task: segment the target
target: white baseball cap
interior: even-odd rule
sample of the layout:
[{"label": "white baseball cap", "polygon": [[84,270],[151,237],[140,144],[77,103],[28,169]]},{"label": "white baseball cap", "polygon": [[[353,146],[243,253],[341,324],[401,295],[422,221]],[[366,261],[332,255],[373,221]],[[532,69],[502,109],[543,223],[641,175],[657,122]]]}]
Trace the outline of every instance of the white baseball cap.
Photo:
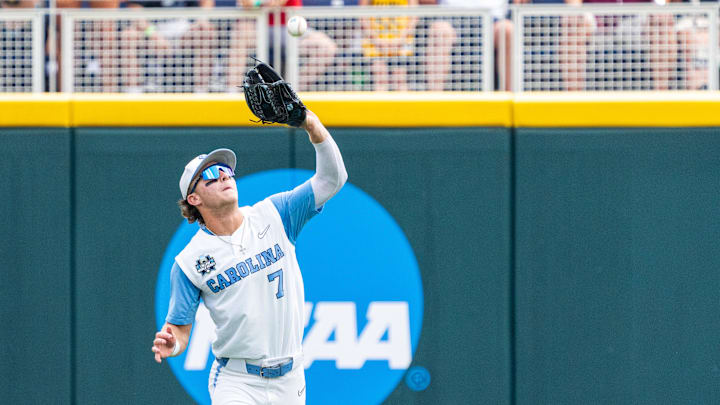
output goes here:
[{"label": "white baseball cap", "polygon": [[187,195],[191,182],[199,171],[205,161],[212,161],[224,164],[235,170],[236,162],[236,155],[232,150],[221,148],[206,154],[199,155],[193,159],[185,166],[184,171],[180,179],[179,184],[180,189],[183,199],[187,199]]}]

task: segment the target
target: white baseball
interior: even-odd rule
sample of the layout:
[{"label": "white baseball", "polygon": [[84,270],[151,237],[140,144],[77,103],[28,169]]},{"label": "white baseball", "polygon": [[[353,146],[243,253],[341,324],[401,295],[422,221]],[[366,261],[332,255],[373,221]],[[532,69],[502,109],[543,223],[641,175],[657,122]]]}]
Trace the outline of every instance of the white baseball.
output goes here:
[{"label": "white baseball", "polygon": [[294,16],[288,20],[287,25],[287,29],[289,34],[296,37],[302,36],[306,32],[307,28],[307,22],[305,18],[301,16]]}]

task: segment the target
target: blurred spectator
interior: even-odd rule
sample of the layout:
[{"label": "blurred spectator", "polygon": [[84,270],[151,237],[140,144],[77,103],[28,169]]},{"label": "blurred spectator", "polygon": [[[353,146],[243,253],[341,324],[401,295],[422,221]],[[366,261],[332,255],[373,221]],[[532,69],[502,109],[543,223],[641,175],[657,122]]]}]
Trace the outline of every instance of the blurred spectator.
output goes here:
[{"label": "blurred spectator", "polygon": [[[507,2],[503,6],[498,5],[493,8],[494,32],[495,66],[498,85],[495,87],[499,90],[508,91],[513,91],[513,84],[512,73],[513,69],[512,58],[513,38],[514,26],[510,18]],[[532,0],[513,0],[512,3],[517,4],[525,4],[532,3]]]},{"label": "blurred spectator", "polygon": [[[154,91],[167,91],[168,87],[185,92],[209,92],[214,59],[214,52],[217,46],[217,31],[207,18],[192,19],[182,18],[164,19],[157,23],[144,18],[134,19],[130,25],[124,29],[122,45],[123,57],[121,63],[126,81],[126,92]],[[126,6],[131,9],[170,7],[187,7],[214,8],[214,0],[126,0]],[[139,54],[148,54],[147,60],[140,61]],[[191,76],[183,73],[188,70],[192,72]]]},{"label": "blurred spectator", "polygon": [[[87,34],[94,39],[89,43],[96,59],[87,62],[87,68],[99,71],[103,88],[107,92],[113,92],[118,90],[118,84],[116,78],[112,74],[112,67],[118,55],[117,42],[117,26],[115,20],[96,20]],[[120,7],[121,0],[56,0],[56,7],[75,9],[83,8],[104,9],[114,9]],[[49,75],[57,73],[57,83],[61,83],[59,87],[62,91],[73,91],[73,89],[62,89],[62,64],[61,17],[59,14],[56,18],[56,41],[55,45],[57,64],[50,62]],[[49,42],[51,37],[47,37]]]},{"label": "blurred spectator", "polygon": [[[681,47],[681,57],[682,69],[686,72],[687,88],[691,90],[703,90],[709,88],[710,40],[710,20],[704,16],[684,16],[677,21],[676,28],[679,43]],[[719,0],[683,0],[684,3],[700,4],[703,3],[713,3],[717,4]]]},{"label": "blurred spectator", "polygon": [[[560,17],[557,54],[559,70],[564,89],[571,91],[585,90],[587,81],[588,45],[596,28],[596,23],[591,14],[581,12],[575,15],[564,15]],[[490,8],[494,21],[495,70],[498,75],[498,89],[512,90],[512,40],[514,28],[507,14],[507,2],[503,0],[422,0],[422,4],[436,4],[459,7],[475,7]],[[671,75],[676,69],[676,43],[671,28],[673,24],[671,15],[654,14],[642,23],[633,18],[633,24],[637,27],[645,27],[649,31],[650,43],[648,62],[652,69],[653,81],[656,89],[668,89]],[[430,56],[427,60],[429,90],[443,90],[448,75],[451,49],[457,38],[456,31],[449,22],[438,21],[432,24],[430,31],[431,37]],[[514,0],[515,4],[535,3],[581,5],[584,0]],[[585,0],[586,3],[595,2],[624,2],[621,0]],[[652,0],[625,0],[625,2],[648,2]]]},{"label": "blurred spectator", "polygon": [[14,9],[21,8],[35,8],[40,0],[0,0],[0,8]]},{"label": "blurred spectator", "polygon": [[[670,83],[677,80],[677,76],[678,68],[677,64],[678,48],[678,39],[675,30],[675,16],[671,13],[663,13],[661,14],[653,14],[648,17],[647,25],[650,38],[650,66],[652,70],[654,85],[655,90],[667,90],[678,87]],[[668,3],[678,2],[681,0],[669,0]]]},{"label": "blurred spectator", "polygon": [[[439,5],[451,7],[481,8],[490,10],[493,20],[495,60],[495,71],[498,76],[498,90],[510,90],[511,77],[512,23],[509,19],[508,0],[420,0],[422,5]],[[428,90],[435,91],[444,91],[450,69],[452,48],[457,39],[457,32],[450,22],[443,20],[432,22],[429,33],[430,41],[428,45],[428,56],[426,60],[428,80]],[[515,4],[526,3],[531,0],[516,0]]]},{"label": "blurred spectator", "polygon": [[[327,59],[327,75],[323,72],[312,77],[306,73],[306,66],[311,65],[315,62],[305,57],[300,57],[300,74],[301,90],[325,90],[329,88],[334,89],[345,84],[351,87],[347,90],[360,91],[371,86],[369,72],[365,72],[366,62],[362,55],[360,31],[356,28],[354,19],[333,18],[329,20],[323,19],[312,21],[318,25],[318,32],[322,32],[332,43],[331,54]],[[336,13],[343,14],[341,8],[349,6],[357,6],[359,0],[303,0],[303,7],[336,7]],[[301,51],[301,55],[311,55],[318,52],[309,49]],[[315,31],[310,28],[309,31]]]},{"label": "blurred spectator", "polygon": [[[298,85],[300,90],[306,90],[319,82],[323,82],[325,73],[332,64],[338,52],[338,46],[336,42],[325,33],[309,27],[307,31],[299,40],[300,72]],[[353,5],[354,0],[323,0],[328,2],[323,6],[336,6]],[[302,6],[320,5],[318,1],[304,0]]]},{"label": "blurred spectator", "polygon": [[[38,6],[40,0],[0,0],[0,7],[8,10],[15,9],[21,9],[34,8]],[[0,20],[0,27],[4,31],[11,30],[22,30],[27,24],[26,22],[22,22],[10,20]]]},{"label": "blurred spectator", "polygon": [[[400,91],[408,91],[407,76],[408,58],[413,55],[413,47],[415,26],[418,18],[407,16],[397,17],[376,17],[362,18],[361,22],[363,33],[363,40],[362,47],[364,57],[370,59],[374,91],[387,91],[393,88]],[[360,0],[358,4],[362,6],[418,6],[418,0]]]},{"label": "blurred spectator", "polygon": [[[590,14],[581,11],[572,15],[561,15],[559,22],[559,29],[557,55],[560,76],[562,80],[564,90],[571,91],[579,91],[586,90],[587,80],[588,46],[597,28],[595,18]],[[673,39],[669,28],[672,24],[672,16],[664,15],[651,15],[644,24],[638,21],[639,17],[635,16],[628,26],[635,30],[640,30],[642,26],[648,27],[650,34],[650,51],[649,63],[652,67],[655,86],[659,89],[668,89],[670,72],[675,70],[673,61],[675,50]],[[505,65],[505,77],[511,78],[511,65],[510,56],[513,28],[512,23],[508,20],[496,22],[495,29],[496,50],[498,46],[498,40],[504,32],[505,38],[507,61]],[[653,0],[520,0],[515,3],[567,4],[571,6],[579,6],[585,3],[620,3],[649,2]],[[611,29],[610,34],[615,35],[615,31]],[[502,71],[502,67],[498,67],[498,71]],[[613,28],[617,28],[613,23]]]},{"label": "blurred spectator", "polygon": [[[595,28],[595,22],[591,14],[585,13],[581,13],[578,15],[563,15],[560,20],[560,34],[558,52],[559,63],[565,90],[572,91],[586,90],[587,45],[590,40]],[[572,6],[581,6],[583,0],[564,0],[565,3]]]},{"label": "blurred spectator", "polygon": [[[427,51],[425,57],[427,90],[432,91],[443,91],[449,75],[452,62],[452,49],[457,38],[457,33],[451,22],[444,20],[435,20],[428,26],[428,38]],[[475,7],[481,7],[471,0],[420,0],[419,4],[424,5],[466,6]]]},{"label": "blurred spectator", "polygon": [[[299,38],[299,55],[301,60],[310,59],[312,63],[301,66],[299,81],[296,85],[299,91],[307,89],[311,84],[321,79],[328,67],[332,62],[337,50],[336,44],[324,33],[308,28],[307,32]],[[256,31],[255,20],[250,21],[239,21],[235,26],[232,32],[228,70],[228,87],[232,89],[241,85],[249,64],[254,64],[249,58],[248,51],[255,46]],[[302,0],[237,0],[237,5],[246,9],[255,9],[261,7],[299,7],[303,5]],[[276,44],[274,43],[275,13],[271,13],[269,17],[269,24],[268,41],[270,45],[268,62],[285,75],[285,66],[279,61],[274,60],[274,51]],[[281,54],[284,54],[286,35],[283,29],[280,36],[281,42]],[[286,21],[285,12],[280,12],[280,26],[284,28]]]},{"label": "blurred spectator", "polygon": [[[35,8],[39,4],[39,0],[0,0],[0,8],[9,10],[16,9],[20,9]],[[26,29],[28,23],[24,21],[15,21],[11,19],[6,20],[0,20],[0,28],[3,34],[3,38],[15,36],[6,33],[10,31],[20,31]],[[5,55],[0,55],[4,57]]]},{"label": "blurred spectator", "polygon": [[[586,43],[593,30],[593,24],[592,17],[584,14],[578,16],[560,16],[560,29],[558,54],[560,70],[566,90],[581,90],[585,80],[586,52]],[[515,28],[508,12],[508,4],[492,0],[492,12],[494,20],[494,30],[496,70],[498,77],[498,89],[512,91],[513,87],[512,73],[513,69],[512,60],[512,45]],[[563,4],[576,5],[583,0],[512,0],[513,4]]]},{"label": "blurred spectator", "polygon": [[[655,12],[648,15],[635,15],[612,22],[610,30],[606,30],[602,34],[618,36],[621,45],[629,38],[644,36],[649,38],[649,45],[647,63],[650,69],[652,78],[652,87],[657,90],[667,90],[673,87],[671,83],[677,79],[677,73],[678,41],[674,26],[674,16],[670,13],[659,13]],[[561,35],[560,62],[563,67],[562,74],[567,90],[585,90],[586,80],[587,46],[594,31],[597,27],[597,22],[588,15],[565,17],[562,24],[563,28]],[[566,0],[570,4],[577,5],[599,3],[652,3],[654,0]],[[665,0],[661,0],[657,4],[665,4]],[[680,0],[669,0],[666,2],[675,2]]]},{"label": "blurred spectator", "polygon": [[686,84],[685,89],[692,90],[706,90],[709,86],[710,39],[710,22],[708,18],[704,16],[690,15],[679,18],[675,27],[680,48],[680,56],[681,70],[684,71]]},{"label": "blurred spectator", "polygon": [[323,7],[332,6],[336,7],[349,6],[357,6],[359,1],[360,0],[303,0],[303,6],[325,6]]}]

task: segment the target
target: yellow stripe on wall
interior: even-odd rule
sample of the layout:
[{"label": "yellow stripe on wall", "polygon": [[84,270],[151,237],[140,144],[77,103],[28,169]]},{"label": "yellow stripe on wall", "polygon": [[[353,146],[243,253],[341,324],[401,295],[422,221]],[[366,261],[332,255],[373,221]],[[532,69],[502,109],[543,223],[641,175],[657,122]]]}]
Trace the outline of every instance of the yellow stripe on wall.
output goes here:
[{"label": "yellow stripe on wall", "polygon": [[201,126],[240,126],[251,125],[250,119],[255,119],[247,107],[243,95],[230,94],[214,95],[173,95],[167,94],[147,95],[82,94],[73,96],[72,125],[78,127],[96,127],[159,126],[164,127]]},{"label": "yellow stripe on wall", "polygon": [[512,95],[508,93],[461,93],[437,92],[378,93],[365,92],[361,93],[309,93],[300,95],[304,103],[321,118],[325,126],[372,127],[440,127],[493,126],[508,127],[512,125]]},{"label": "yellow stripe on wall", "polygon": [[[343,93],[307,93],[299,95],[306,106],[318,115],[326,126],[373,127],[415,127],[438,126],[452,127],[469,126],[511,126],[512,95],[504,93]],[[101,95],[75,95],[72,122],[74,126],[240,126],[262,125],[250,121],[257,120],[248,109],[243,95]]]},{"label": "yellow stripe on wall", "polygon": [[514,127],[689,127],[720,126],[720,94],[715,92],[627,92],[619,93],[529,93],[517,95],[514,100]]},{"label": "yellow stripe on wall", "polygon": [[[514,95],[508,93],[391,93],[303,93],[300,98],[330,127],[513,127],[692,127],[707,126],[720,127],[720,92],[530,93]],[[248,109],[243,94],[194,95],[190,94],[125,95],[121,94],[0,94],[0,127],[140,127],[145,126],[176,127],[255,126],[255,118]]]},{"label": "yellow stripe on wall", "polygon": [[0,93],[0,126],[11,127],[66,127],[70,126],[70,97],[62,94],[32,94]]}]

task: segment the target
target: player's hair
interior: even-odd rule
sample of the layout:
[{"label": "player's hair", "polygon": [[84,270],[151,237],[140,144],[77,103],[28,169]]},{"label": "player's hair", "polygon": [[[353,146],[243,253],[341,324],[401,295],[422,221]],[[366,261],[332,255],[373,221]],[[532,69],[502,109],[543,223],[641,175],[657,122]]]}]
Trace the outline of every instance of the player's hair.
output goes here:
[{"label": "player's hair", "polygon": [[193,223],[196,221],[203,225],[205,224],[204,220],[201,214],[197,208],[189,203],[186,199],[181,199],[178,201],[178,205],[181,211],[183,217],[187,219],[189,223]]}]

